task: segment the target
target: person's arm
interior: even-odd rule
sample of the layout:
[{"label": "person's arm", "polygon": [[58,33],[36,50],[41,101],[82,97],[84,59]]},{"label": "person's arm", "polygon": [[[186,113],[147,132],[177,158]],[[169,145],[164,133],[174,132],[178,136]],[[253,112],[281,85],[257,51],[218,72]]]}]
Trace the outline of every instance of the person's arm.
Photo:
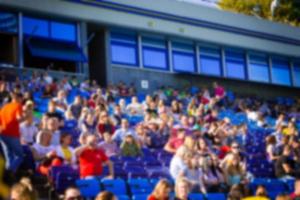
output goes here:
[{"label": "person's arm", "polygon": [[77,157],[79,157],[82,153],[87,147],[88,146],[85,145],[81,146],[77,148],[76,148],[74,152]]},{"label": "person's arm", "polygon": [[164,147],[164,150],[168,152],[173,154],[176,153],[176,149],[174,149],[171,145],[169,140]]},{"label": "person's arm", "polygon": [[105,178],[113,179],[114,177],[114,170],[113,163],[109,160],[108,160],[103,163],[103,164],[108,166],[109,170],[109,175]]},{"label": "person's arm", "polygon": [[290,174],[292,171],[292,169],[288,163],[284,163],[282,164],[283,170],[286,172],[284,173]]}]

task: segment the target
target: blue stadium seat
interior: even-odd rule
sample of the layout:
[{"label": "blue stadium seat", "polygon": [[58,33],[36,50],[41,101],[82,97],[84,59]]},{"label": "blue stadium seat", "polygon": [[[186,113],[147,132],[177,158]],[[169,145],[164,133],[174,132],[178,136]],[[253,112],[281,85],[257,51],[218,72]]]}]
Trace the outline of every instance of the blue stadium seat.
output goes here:
[{"label": "blue stadium seat", "polygon": [[153,189],[153,187],[147,179],[143,178],[139,179],[129,179],[128,182],[129,187],[132,195],[139,194],[151,193]]},{"label": "blue stadium seat", "polygon": [[225,194],[221,193],[209,193],[206,195],[206,199],[209,200],[226,200],[226,198]]},{"label": "blue stadium seat", "polygon": [[76,185],[79,189],[81,193],[82,196],[86,198],[93,198],[97,196],[97,195],[101,190],[101,188],[99,180],[95,178],[91,179],[80,179],[76,181]]},{"label": "blue stadium seat", "polygon": [[203,200],[204,198],[202,194],[198,193],[192,193],[190,194],[189,195],[189,200]]},{"label": "blue stadium seat", "polygon": [[102,180],[103,188],[106,190],[112,192],[117,195],[127,195],[127,193],[126,184],[124,180],[120,179],[114,179],[112,180],[108,179],[104,179]]},{"label": "blue stadium seat", "polygon": [[147,200],[147,199],[149,195],[150,194],[137,194],[132,196],[132,200]]},{"label": "blue stadium seat", "polygon": [[126,195],[117,195],[118,200],[130,200],[130,198]]},{"label": "blue stadium seat", "polygon": [[56,179],[55,180],[55,186],[56,192],[60,194],[64,192],[66,188],[67,188],[74,185],[75,181],[79,178],[79,173],[77,173],[74,171],[63,171],[58,174]]}]

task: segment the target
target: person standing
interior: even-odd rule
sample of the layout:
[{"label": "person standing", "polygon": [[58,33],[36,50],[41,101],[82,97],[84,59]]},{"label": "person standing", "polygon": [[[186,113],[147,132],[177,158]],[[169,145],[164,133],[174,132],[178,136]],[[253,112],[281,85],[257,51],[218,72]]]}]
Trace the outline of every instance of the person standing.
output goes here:
[{"label": "person standing", "polygon": [[17,171],[19,166],[23,160],[23,150],[20,141],[20,130],[19,126],[22,121],[26,119],[25,112],[23,116],[22,107],[22,95],[19,93],[12,93],[11,95],[12,101],[3,106],[0,112],[0,141],[4,154],[6,162],[6,169],[15,172]]}]

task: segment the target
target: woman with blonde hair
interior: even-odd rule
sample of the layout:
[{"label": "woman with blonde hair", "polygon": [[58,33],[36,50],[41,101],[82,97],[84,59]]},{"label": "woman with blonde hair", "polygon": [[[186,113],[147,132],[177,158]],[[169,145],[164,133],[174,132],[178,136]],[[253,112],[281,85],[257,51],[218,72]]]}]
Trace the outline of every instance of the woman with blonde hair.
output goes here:
[{"label": "woman with blonde hair", "polygon": [[189,192],[190,194],[190,185],[187,179],[185,178],[180,178],[176,180],[175,187],[175,200],[188,200]]},{"label": "woman with blonde hair", "polygon": [[102,191],[104,192],[99,193],[95,199],[96,200],[117,200],[116,196],[111,192],[107,191]]},{"label": "woman with blonde hair", "polygon": [[29,186],[29,185],[19,182],[14,185],[13,186],[11,190],[10,199],[13,200],[38,200],[36,191],[32,190]]},{"label": "woman with blonde hair", "polygon": [[240,157],[238,156],[233,156],[232,160],[229,161],[227,168],[225,168],[225,172],[227,179],[227,184],[231,186],[231,185],[238,184],[245,181],[246,176],[246,172],[243,167],[240,163]]},{"label": "woman with blonde hair", "polygon": [[171,185],[167,179],[161,179],[156,185],[152,193],[148,196],[147,200],[168,200],[171,190]]},{"label": "woman with blonde hair", "polygon": [[176,151],[180,151],[178,150],[183,149],[183,151],[190,151],[191,153],[195,153],[195,147],[196,143],[192,136],[186,136],[184,140],[184,142],[182,146]]}]

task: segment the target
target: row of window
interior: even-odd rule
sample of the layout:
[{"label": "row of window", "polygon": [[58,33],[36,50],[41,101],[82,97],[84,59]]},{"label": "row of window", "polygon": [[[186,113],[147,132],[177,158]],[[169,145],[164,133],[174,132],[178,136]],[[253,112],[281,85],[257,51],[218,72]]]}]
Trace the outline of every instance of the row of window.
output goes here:
[{"label": "row of window", "polygon": [[[146,36],[142,36],[141,40],[143,68],[147,68],[161,70],[170,70],[170,60],[172,63],[172,68],[175,72],[196,73],[213,76],[225,77],[244,80],[249,80],[259,82],[271,83],[281,85],[300,87],[300,63],[294,62],[293,65],[293,70],[291,70],[290,61],[285,58],[277,57],[259,53],[247,53],[242,50],[224,48],[224,68],[222,64],[222,49],[217,47],[203,46],[199,46],[199,55],[196,54],[196,46],[192,43],[186,43],[179,41],[171,41],[171,54],[170,56],[167,41],[166,39]],[[128,66],[139,67],[139,56],[137,35],[131,34],[127,34],[116,32],[111,32],[110,36],[111,54],[111,60],[112,64],[126,65]],[[199,56],[199,67],[198,69],[196,56]],[[247,65],[246,56],[248,56],[248,67]],[[171,56],[171,61],[169,58]]]}]

